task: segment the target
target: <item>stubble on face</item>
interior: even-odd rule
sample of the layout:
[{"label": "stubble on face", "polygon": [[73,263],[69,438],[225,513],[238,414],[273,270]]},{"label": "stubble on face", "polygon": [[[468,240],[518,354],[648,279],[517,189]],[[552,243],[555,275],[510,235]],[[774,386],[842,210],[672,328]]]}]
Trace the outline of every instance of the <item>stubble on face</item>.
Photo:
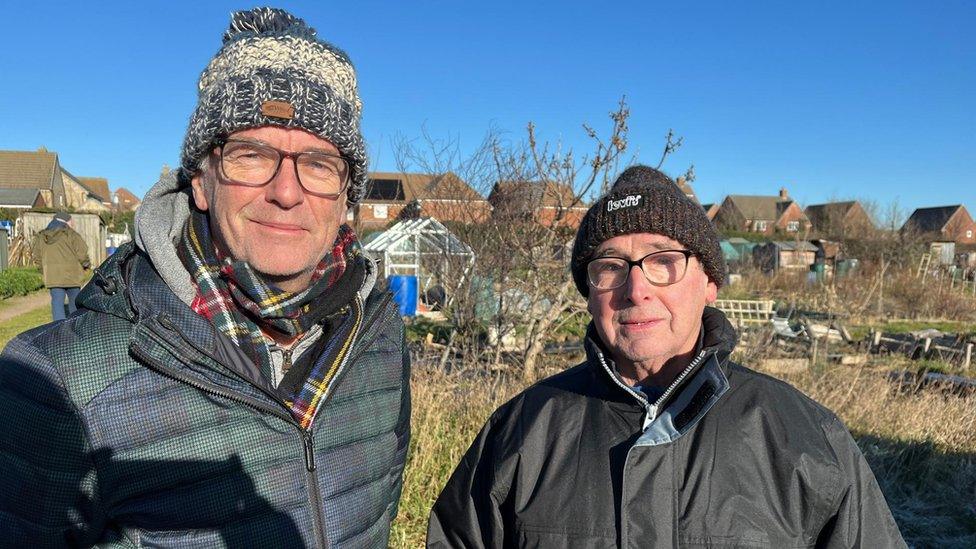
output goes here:
[{"label": "stubble on face", "polygon": [[[663,287],[650,284],[639,269],[633,267],[624,286],[611,290],[597,290],[591,287],[587,304],[597,332],[621,373],[631,384],[654,377],[655,384],[667,383],[673,372],[693,349],[701,328],[701,317],[705,304],[715,300],[717,289],[708,279],[697,260],[692,256],[684,277],[678,283]],[[684,249],[683,245],[666,237],[643,233],[615,237],[602,244],[594,255],[611,255],[636,260],[651,252],[666,249]]]},{"label": "stubble on face", "polygon": [[[345,195],[330,200],[305,194],[291,172],[281,175],[284,170],[292,167],[283,165],[275,179],[264,187],[248,187],[220,182],[216,158],[211,157],[193,181],[193,196],[198,208],[207,212],[215,244],[221,252],[235,260],[245,261],[267,282],[283,290],[299,291],[309,286],[313,270],[334,245],[339,226],[345,219]],[[326,142],[299,130],[261,131],[269,128],[237,132],[249,138],[254,135],[262,141],[283,150],[303,150],[316,141]],[[306,135],[297,135],[287,132],[300,132]]]}]

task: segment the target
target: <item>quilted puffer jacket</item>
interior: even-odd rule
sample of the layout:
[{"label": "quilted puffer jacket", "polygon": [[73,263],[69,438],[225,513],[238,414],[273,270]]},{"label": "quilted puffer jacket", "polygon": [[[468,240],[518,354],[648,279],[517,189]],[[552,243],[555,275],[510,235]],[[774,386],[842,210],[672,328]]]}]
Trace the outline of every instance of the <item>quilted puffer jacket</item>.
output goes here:
[{"label": "quilted puffer jacket", "polygon": [[365,303],[363,325],[310,430],[304,431],[291,416],[274,387],[253,370],[244,353],[176,297],[143,252],[128,244],[101,266],[79,297],[79,315],[26,332],[11,341],[0,358],[0,546],[9,547],[115,546],[128,547],[386,547],[399,496],[409,432],[409,370],[402,323],[388,293],[364,288],[356,298]]}]

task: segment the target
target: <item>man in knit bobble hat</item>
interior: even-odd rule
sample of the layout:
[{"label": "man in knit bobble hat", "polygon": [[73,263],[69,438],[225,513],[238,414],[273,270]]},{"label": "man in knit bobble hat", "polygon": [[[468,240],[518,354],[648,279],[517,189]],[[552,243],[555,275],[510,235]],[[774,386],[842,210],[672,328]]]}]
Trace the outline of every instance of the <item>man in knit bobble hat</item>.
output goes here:
[{"label": "man in knit bobble hat", "polygon": [[348,208],[364,196],[368,161],[360,128],[361,106],[353,61],[303,20],[281,9],[258,8],[233,14],[221,47],[200,75],[197,106],[191,114],[181,153],[181,168],[163,178],[149,191],[138,212],[136,242],[122,247],[98,269],[77,300],[78,312],[66,320],[22,335],[8,345],[0,361],[0,537],[10,547],[116,545],[182,547],[388,547],[391,522],[396,516],[409,437],[409,354],[405,351],[403,323],[388,293],[376,289],[376,268],[345,221]]},{"label": "man in knit bobble hat", "polygon": [[498,409],[478,435],[435,503],[428,528],[428,547],[839,547],[906,547],[878,485],[854,440],[835,415],[789,386],[730,361],[737,334],[721,312],[710,307],[727,275],[716,232],[702,208],[684,195],[668,176],[647,166],[634,166],[621,173],[612,188],[595,202],[580,223],[569,268],[592,318],[585,340],[586,358],[582,364],[539,382]]}]

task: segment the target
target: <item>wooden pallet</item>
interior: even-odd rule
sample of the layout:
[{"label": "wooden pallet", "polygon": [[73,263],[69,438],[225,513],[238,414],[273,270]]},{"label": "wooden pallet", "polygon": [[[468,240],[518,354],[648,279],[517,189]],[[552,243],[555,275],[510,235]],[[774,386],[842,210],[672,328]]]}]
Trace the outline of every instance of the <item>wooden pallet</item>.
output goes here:
[{"label": "wooden pallet", "polygon": [[774,307],[776,303],[772,300],[726,300],[722,299],[715,302],[713,306],[721,310],[734,323],[750,324],[751,323],[766,323],[770,322],[774,315],[775,311]]}]

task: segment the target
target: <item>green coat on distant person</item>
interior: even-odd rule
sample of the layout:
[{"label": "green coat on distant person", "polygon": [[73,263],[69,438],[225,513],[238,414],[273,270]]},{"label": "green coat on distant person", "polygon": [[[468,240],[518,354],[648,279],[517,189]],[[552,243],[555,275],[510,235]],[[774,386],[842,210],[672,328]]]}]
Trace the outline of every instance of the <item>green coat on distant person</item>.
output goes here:
[{"label": "green coat on distant person", "polygon": [[43,273],[44,285],[49,288],[65,288],[80,287],[85,279],[85,270],[89,269],[91,265],[86,244],[81,236],[64,222],[53,221],[46,229],[40,232],[34,237],[32,249],[35,258],[41,265]]}]

